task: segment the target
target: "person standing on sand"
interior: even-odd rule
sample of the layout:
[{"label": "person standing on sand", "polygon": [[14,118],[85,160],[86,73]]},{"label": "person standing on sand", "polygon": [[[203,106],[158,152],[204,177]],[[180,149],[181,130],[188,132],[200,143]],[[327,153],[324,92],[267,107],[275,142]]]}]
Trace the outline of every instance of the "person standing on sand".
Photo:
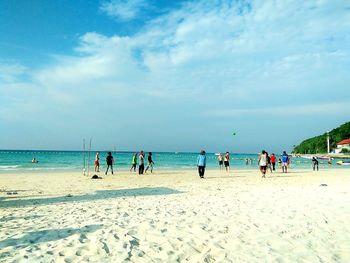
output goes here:
[{"label": "person standing on sand", "polygon": [[268,171],[269,169],[272,174],[271,160],[269,155],[268,152],[265,152],[267,157],[267,169]]},{"label": "person standing on sand", "polygon": [[319,164],[318,160],[314,157],[312,157],[313,170],[314,172],[316,167],[318,172],[319,169]]},{"label": "person standing on sand", "polygon": [[111,153],[112,152],[108,152],[108,154],[106,158],[107,168],[106,173],[105,171],[106,176],[109,169],[110,168],[111,168],[111,172],[113,175],[113,169],[114,159]]},{"label": "person standing on sand", "polygon": [[219,153],[218,159],[220,170],[220,172],[223,168],[223,158],[222,153]]},{"label": "person standing on sand", "polygon": [[282,158],[282,171],[283,173],[287,173],[287,168],[289,164],[289,157],[287,153],[285,152],[287,151],[283,151]]},{"label": "person standing on sand", "polygon": [[276,157],[274,153],[272,153],[270,159],[272,167],[272,170],[275,171]]},{"label": "person standing on sand", "polygon": [[132,165],[130,169],[130,173],[131,172],[133,168],[135,173],[136,172],[137,160],[137,155],[139,154],[135,153],[134,154],[132,158]]},{"label": "person standing on sand", "polygon": [[147,170],[150,168],[151,173],[153,173],[153,165],[154,163],[152,159],[152,152],[149,152],[147,161],[148,161],[147,167],[146,168],[145,173],[147,173]]},{"label": "person standing on sand", "polygon": [[282,161],[279,157],[278,162],[280,169],[282,166]]},{"label": "person standing on sand", "polygon": [[258,163],[260,167],[260,170],[262,174],[262,177],[265,178],[266,171],[267,167],[267,155],[265,151],[266,150],[262,150],[262,152],[259,156]]},{"label": "person standing on sand", "polygon": [[206,159],[205,152],[203,149],[198,156],[197,159],[197,163],[198,171],[200,178],[204,178],[205,169],[206,165]]},{"label": "person standing on sand", "polygon": [[225,156],[224,157],[224,163],[226,171],[229,173],[230,169],[230,165],[229,163],[230,159],[229,152],[226,152]]},{"label": "person standing on sand", "polygon": [[139,175],[143,174],[144,172],[144,153],[141,149],[139,156]]},{"label": "person standing on sand", "polygon": [[99,158],[100,153],[98,152],[97,151],[95,158],[94,164],[94,168],[95,172],[100,172],[100,166],[99,162],[100,156]]}]

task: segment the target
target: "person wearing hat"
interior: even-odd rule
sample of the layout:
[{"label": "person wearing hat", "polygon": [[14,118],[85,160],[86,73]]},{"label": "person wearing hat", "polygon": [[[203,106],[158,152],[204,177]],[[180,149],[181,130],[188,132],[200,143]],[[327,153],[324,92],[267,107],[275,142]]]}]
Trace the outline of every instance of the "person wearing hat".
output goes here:
[{"label": "person wearing hat", "polygon": [[198,156],[197,159],[197,165],[200,178],[204,178],[205,169],[206,165],[206,159],[205,152],[203,149]]}]

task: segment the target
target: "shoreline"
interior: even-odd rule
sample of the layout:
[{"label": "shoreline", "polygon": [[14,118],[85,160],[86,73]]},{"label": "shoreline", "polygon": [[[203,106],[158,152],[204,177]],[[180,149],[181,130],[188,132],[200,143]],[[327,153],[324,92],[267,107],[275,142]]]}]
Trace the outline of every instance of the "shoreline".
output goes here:
[{"label": "shoreline", "polygon": [[[48,168],[36,168],[4,169],[0,170],[0,175],[9,174],[16,174],[29,173],[27,174],[37,173],[41,174],[46,173],[78,173],[83,174],[82,169],[68,168]],[[167,171],[165,172],[174,171],[197,171],[197,166],[183,168],[175,167],[163,167],[159,168],[154,166],[154,172],[158,172]],[[259,165],[250,165],[248,166],[230,166],[230,171],[259,171]],[[335,163],[330,166],[326,163],[321,163],[319,166],[321,171],[336,169],[350,169],[350,166],[342,166]],[[131,168],[117,167],[113,166],[115,173],[135,173],[128,170]],[[306,163],[310,163],[310,168],[302,167],[289,167],[289,170],[300,170],[307,171],[312,170],[312,165],[311,161]],[[104,175],[105,171],[100,169],[100,172],[98,173],[94,171],[94,167],[91,167],[90,174]],[[206,168],[206,171],[216,171],[220,172],[219,168],[210,166]],[[281,171],[281,167],[276,167],[276,173],[279,173]],[[136,173],[139,171],[136,168]]]}]

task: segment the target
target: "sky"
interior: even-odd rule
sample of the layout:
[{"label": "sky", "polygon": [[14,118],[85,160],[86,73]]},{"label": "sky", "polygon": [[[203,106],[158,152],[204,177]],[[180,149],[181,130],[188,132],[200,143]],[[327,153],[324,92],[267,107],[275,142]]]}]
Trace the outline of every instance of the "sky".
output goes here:
[{"label": "sky", "polygon": [[345,0],[213,0],[209,1],[123,0],[59,0],[0,0],[0,149],[41,149],[78,150],[82,148],[83,138],[93,141],[93,149],[102,150],[116,149],[123,151],[131,150],[162,151],[197,151],[204,149],[209,152],[230,151],[241,153],[255,153],[265,149],[271,152],[291,151],[293,146],[310,137],[322,134],[350,120],[350,2]]}]

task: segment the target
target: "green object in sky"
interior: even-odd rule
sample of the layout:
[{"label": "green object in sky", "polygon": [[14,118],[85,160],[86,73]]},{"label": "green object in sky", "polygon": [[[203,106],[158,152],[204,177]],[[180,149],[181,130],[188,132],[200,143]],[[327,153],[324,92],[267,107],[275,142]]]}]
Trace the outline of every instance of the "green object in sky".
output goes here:
[{"label": "green object in sky", "polygon": [[233,132],[233,135],[236,135],[236,132]]}]

